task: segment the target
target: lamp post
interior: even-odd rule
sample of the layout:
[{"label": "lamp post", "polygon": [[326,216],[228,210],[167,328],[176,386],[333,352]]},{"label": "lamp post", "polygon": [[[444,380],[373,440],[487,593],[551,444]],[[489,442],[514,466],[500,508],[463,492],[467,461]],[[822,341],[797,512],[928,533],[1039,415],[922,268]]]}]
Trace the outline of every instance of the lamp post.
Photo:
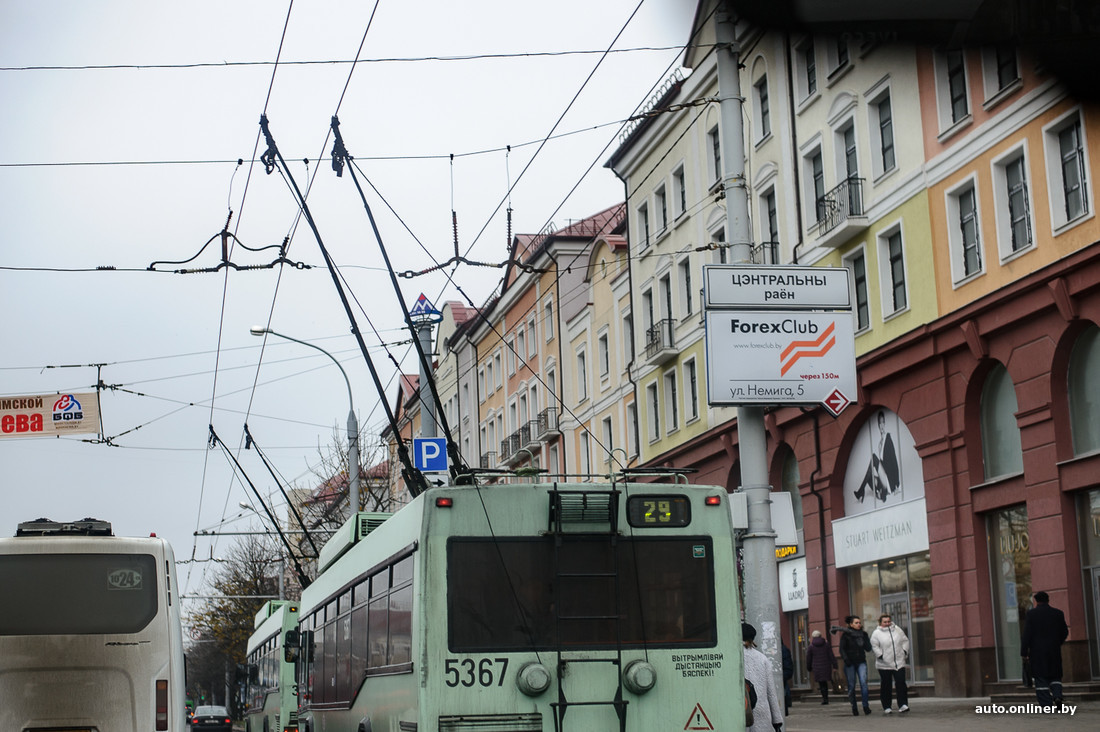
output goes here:
[{"label": "lamp post", "polygon": [[261,326],[254,326],[249,330],[253,336],[273,335],[314,349],[329,357],[337,366],[343,376],[347,386],[349,402],[349,411],[347,424],[349,448],[348,457],[349,488],[348,499],[348,519],[352,518],[358,510],[360,497],[360,479],[357,420],[355,414],[351,386],[345,370],[336,358],[330,353],[317,345],[282,334]]}]

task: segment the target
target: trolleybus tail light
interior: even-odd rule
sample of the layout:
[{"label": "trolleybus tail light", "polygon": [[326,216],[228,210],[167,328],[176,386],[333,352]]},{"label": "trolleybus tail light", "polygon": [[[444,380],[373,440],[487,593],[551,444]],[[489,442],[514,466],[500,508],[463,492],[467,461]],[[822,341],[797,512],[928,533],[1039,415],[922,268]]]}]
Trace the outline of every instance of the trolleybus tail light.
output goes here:
[{"label": "trolleybus tail light", "polygon": [[705,505],[710,506],[716,506],[721,505],[721,497],[716,495],[711,496],[707,496],[704,501]]},{"label": "trolleybus tail light", "polygon": [[157,680],[155,688],[155,729],[159,731],[168,729],[168,680]]},{"label": "trolleybus tail light", "polygon": [[453,507],[453,498],[447,497],[437,497],[435,500],[436,507],[443,508],[449,508]]}]

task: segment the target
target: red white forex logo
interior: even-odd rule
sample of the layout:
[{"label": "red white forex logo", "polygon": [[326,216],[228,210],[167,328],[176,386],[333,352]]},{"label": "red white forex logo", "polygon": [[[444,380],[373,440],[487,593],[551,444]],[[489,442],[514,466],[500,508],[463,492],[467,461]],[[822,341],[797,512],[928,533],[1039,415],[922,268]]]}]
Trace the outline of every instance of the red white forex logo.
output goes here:
[{"label": "red white forex logo", "polygon": [[808,358],[821,357],[828,353],[837,342],[834,334],[835,322],[831,322],[817,339],[792,341],[780,354],[781,368],[780,375],[784,376],[801,358]]}]

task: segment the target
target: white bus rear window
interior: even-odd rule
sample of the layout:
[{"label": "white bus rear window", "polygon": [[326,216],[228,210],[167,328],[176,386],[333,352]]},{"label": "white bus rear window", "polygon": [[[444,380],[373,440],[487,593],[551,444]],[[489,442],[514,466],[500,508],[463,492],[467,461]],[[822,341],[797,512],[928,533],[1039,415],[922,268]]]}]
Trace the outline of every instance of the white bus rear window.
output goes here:
[{"label": "white bus rear window", "polygon": [[118,554],[37,554],[37,555],[0,555],[0,586],[4,592],[6,608],[0,615],[0,635],[122,634],[138,632],[150,623],[158,611],[156,561],[152,555]]}]

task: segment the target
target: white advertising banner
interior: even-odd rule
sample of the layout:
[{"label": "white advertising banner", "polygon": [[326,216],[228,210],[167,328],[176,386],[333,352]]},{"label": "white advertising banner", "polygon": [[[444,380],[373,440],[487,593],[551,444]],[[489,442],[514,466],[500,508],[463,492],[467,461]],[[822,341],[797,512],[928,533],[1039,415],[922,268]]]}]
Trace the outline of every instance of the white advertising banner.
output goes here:
[{"label": "white advertising banner", "polygon": [[99,433],[99,414],[98,393],[80,393],[0,397],[0,438],[89,433]]},{"label": "white advertising banner", "polygon": [[875,561],[927,551],[929,546],[926,502],[924,497],[896,503],[869,512],[833,520],[833,536],[835,567],[840,568],[870,563]]},{"label": "white advertising banner", "polygon": [[853,320],[850,312],[806,312],[713,310],[706,313],[706,354],[708,373],[708,402],[712,405],[769,404],[822,404],[839,406],[837,412],[856,398],[856,376]]},{"label": "white advertising banner", "polygon": [[808,609],[808,591],[806,579],[806,557],[800,557],[778,563],[779,582],[781,605],[782,612],[790,612]]}]

